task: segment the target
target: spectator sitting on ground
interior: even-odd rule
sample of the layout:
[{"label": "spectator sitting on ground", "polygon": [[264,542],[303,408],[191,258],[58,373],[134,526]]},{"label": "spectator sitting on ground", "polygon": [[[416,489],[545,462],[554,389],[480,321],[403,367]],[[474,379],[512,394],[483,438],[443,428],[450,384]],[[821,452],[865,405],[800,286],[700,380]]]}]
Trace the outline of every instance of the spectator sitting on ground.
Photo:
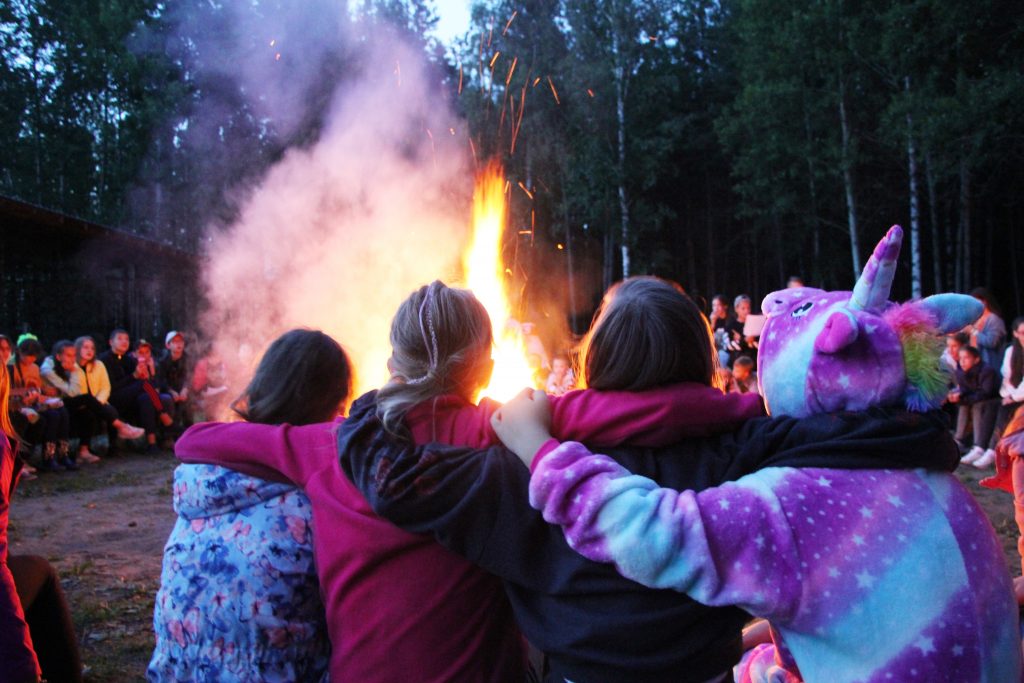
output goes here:
[{"label": "spectator sitting on ground", "polygon": [[157,374],[157,367],[153,356],[151,343],[145,340],[139,340],[134,355],[138,365],[135,374],[141,384],[144,394],[139,396],[138,403],[141,423],[146,432],[147,453],[157,452],[157,419],[163,427],[170,427],[173,423],[172,415],[174,410],[173,400],[168,388],[163,383]]},{"label": "spectator sitting on ground", "polygon": [[[76,361],[82,372],[79,379],[84,383],[78,387],[78,394],[83,395],[87,394],[94,396],[99,403],[104,404],[108,403],[111,390],[109,376],[103,363],[97,359],[95,342],[92,337],[82,336],[75,340]],[[78,460],[87,463],[95,463],[100,461],[100,457],[91,452],[89,440],[82,439],[79,445]]]},{"label": "spectator sitting on ground", "polygon": [[754,372],[754,360],[746,356],[741,356],[736,359],[733,366],[732,372],[734,392],[743,394],[748,393],[760,394],[756,372]]},{"label": "spectator sitting on ground", "polygon": [[1002,381],[999,390],[1000,403],[991,438],[984,457],[994,460],[996,456],[995,449],[998,442],[1005,432],[1008,432],[1007,427],[1015,418],[1024,402],[1024,317],[1015,318],[1010,329],[1014,340],[1006,350],[1001,368]]},{"label": "spectator sitting on ground", "polygon": [[554,357],[552,370],[547,379],[545,391],[552,396],[560,396],[576,387],[576,380],[567,356],[560,354]]},{"label": "spectator sitting on ground", "polygon": [[729,341],[728,324],[730,320],[729,310],[730,306],[726,296],[722,294],[716,294],[712,299],[710,321],[720,366],[726,369],[729,359]]},{"label": "spectator sitting on ground", "polygon": [[188,366],[189,361],[185,349],[185,339],[184,334],[173,329],[165,337],[165,349],[157,365],[157,374],[160,380],[172,397],[174,410],[172,416],[174,423],[182,428],[186,428],[192,424],[189,388],[190,370]]},{"label": "spectator sitting on ground", "polygon": [[228,378],[226,368],[219,352],[214,344],[208,343],[205,351],[197,362],[193,376],[191,390],[199,415],[195,417],[201,421],[210,421],[222,419],[228,405]]},{"label": "spectator sitting on ground", "polygon": [[10,368],[11,390],[10,407],[15,408],[17,414],[15,425],[23,436],[42,447],[43,468],[48,471],[56,471],[62,466],[67,467],[70,435],[69,414],[59,398],[49,397],[43,394],[42,374],[35,361],[43,354],[42,347],[33,335],[21,335],[15,362]]},{"label": "spectator sitting on ground", "polygon": [[997,369],[1001,366],[1003,358],[1002,354],[1004,341],[1006,337],[1006,326],[999,314],[1001,310],[988,290],[982,287],[978,287],[971,291],[970,295],[983,303],[984,311],[981,317],[972,325],[965,329],[970,335],[970,343],[980,352],[982,361],[990,368]]},{"label": "spectator sitting on ground", "polygon": [[[110,403],[124,419],[130,420],[135,419],[142,421],[139,412],[139,400],[144,394],[141,383],[136,376],[138,361],[129,353],[130,345],[130,335],[124,328],[115,328],[109,335],[109,350],[102,352],[98,357],[105,365],[111,385]],[[110,455],[115,451],[116,434],[110,432]]]},{"label": "spectator sitting on ground", "polygon": [[735,317],[727,323],[726,329],[729,335],[728,351],[730,367],[740,355],[756,358],[757,340],[753,337],[744,336],[744,328],[747,317],[751,312],[751,298],[745,294],[741,294],[734,299],[734,309]]},{"label": "spectator sitting on ground", "polygon": [[980,469],[987,468],[993,464],[994,458],[985,452],[991,438],[1000,401],[998,395],[999,380],[995,370],[985,365],[977,348],[969,345],[960,350],[959,359],[960,369],[956,372],[957,388],[949,394],[949,401],[958,404],[958,415],[955,437],[962,450],[965,446],[969,422],[973,431],[973,446],[961,460],[962,463],[971,464]]}]

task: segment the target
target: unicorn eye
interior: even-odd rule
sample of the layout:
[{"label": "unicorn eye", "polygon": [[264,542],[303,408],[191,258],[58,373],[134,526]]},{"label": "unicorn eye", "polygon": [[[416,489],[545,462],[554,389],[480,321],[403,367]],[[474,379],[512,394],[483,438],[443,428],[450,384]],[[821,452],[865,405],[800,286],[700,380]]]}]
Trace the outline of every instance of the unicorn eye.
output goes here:
[{"label": "unicorn eye", "polygon": [[792,311],[791,316],[794,317],[801,317],[806,315],[814,306],[814,302],[808,301],[799,306]]}]

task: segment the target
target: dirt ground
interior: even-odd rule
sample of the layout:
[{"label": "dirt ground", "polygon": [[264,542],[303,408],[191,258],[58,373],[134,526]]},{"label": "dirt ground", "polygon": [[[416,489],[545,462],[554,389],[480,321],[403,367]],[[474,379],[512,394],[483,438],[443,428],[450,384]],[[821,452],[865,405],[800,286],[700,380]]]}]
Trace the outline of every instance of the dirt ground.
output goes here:
[{"label": "dirt ground", "polygon": [[[153,645],[151,621],[155,593],[158,589],[162,550],[175,518],[171,506],[171,480],[176,461],[169,452],[157,456],[127,455],[107,459],[97,465],[83,467],[80,472],[52,474],[21,485],[11,507],[12,552],[45,556],[58,570],[71,605],[89,682],[100,683],[142,680]],[[1011,574],[1019,577],[1021,565],[1016,546],[1017,532],[1013,517],[1012,498],[1007,494],[982,488],[976,483],[983,475],[971,467],[957,473],[986,511],[1002,542]]]}]

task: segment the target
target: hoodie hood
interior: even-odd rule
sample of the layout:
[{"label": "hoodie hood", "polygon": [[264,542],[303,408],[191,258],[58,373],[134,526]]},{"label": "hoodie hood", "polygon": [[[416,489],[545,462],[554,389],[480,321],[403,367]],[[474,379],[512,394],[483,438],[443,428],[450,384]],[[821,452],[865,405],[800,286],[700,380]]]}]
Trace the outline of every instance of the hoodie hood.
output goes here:
[{"label": "hoodie hood", "polygon": [[219,466],[194,464],[182,464],[177,467],[174,474],[173,491],[173,504],[176,514],[187,520],[200,519],[235,512],[260,504],[295,489],[294,485],[264,480]]}]

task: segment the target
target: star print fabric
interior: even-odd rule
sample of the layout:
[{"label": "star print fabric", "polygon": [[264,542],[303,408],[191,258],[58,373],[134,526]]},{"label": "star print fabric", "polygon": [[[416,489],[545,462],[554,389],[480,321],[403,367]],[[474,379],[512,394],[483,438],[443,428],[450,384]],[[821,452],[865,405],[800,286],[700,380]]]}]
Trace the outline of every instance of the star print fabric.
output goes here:
[{"label": "star print fabric", "polygon": [[614,563],[621,574],[647,586],[680,590],[706,605],[738,605],[752,614],[770,619],[799,668],[777,655],[776,666],[765,666],[765,653],[746,658],[736,674],[741,681],[908,681],[1019,681],[1021,675],[1016,612],[1005,563],[990,525],[968,492],[951,475],[920,471],[768,468],[700,493],[659,488],[654,481],[628,472],[608,457],[591,454],[579,443],[566,442],[536,463],[530,486],[530,503],[550,522],[563,525],[569,546],[592,560]]}]

